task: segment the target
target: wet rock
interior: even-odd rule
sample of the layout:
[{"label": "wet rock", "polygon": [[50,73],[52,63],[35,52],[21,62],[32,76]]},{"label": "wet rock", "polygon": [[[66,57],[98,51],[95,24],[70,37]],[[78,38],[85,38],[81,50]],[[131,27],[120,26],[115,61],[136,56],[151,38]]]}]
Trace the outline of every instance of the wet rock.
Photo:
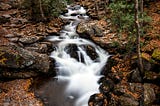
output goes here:
[{"label": "wet rock", "polygon": [[95,59],[98,57],[98,56],[96,52],[94,47],[90,46],[86,46],[85,48],[87,53],[91,58],[92,60],[99,61]]},{"label": "wet rock", "polygon": [[[65,48],[67,50],[67,54],[68,52],[71,56],[72,57],[76,58],[78,61],[84,62],[85,61],[82,55],[79,51],[77,45],[73,44],[69,44],[71,45],[67,45],[69,46]],[[92,46],[86,45],[80,45],[83,46],[83,50],[85,50],[87,54],[88,55],[89,55],[92,60],[99,61],[95,59],[98,57],[96,52],[94,48]],[[79,59],[80,56],[80,61]],[[78,54],[79,53],[81,54]]]},{"label": "wet rock", "polygon": [[41,42],[41,44],[43,44],[47,45],[47,52],[50,54],[53,50],[53,43],[49,42]]},{"label": "wet rock", "polygon": [[19,41],[24,44],[29,44],[34,43],[42,39],[41,37],[35,36],[25,36],[21,38],[20,37]]},{"label": "wet rock", "polygon": [[105,66],[103,71],[102,72],[103,75],[108,76],[108,75],[110,72],[113,66],[115,66],[117,63],[118,62],[113,59],[113,56],[110,56],[107,61],[106,66]]},{"label": "wet rock", "polygon": [[[78,49],[78,47],[74,44],[69,44],[65,49],[68,51],[66,52],[72,56],[70,57],[73,57],[78,60],[79,58],[77,53]],[[83,59],[82,58],[82,60],[83,60]]]},{"label": "wet rock", "polygon": [[100,92],[107,96],[110,91],[113,90],[114,86],[114,84],[112,80],[108,79],[104,79],[101,84],[99,88]]}]

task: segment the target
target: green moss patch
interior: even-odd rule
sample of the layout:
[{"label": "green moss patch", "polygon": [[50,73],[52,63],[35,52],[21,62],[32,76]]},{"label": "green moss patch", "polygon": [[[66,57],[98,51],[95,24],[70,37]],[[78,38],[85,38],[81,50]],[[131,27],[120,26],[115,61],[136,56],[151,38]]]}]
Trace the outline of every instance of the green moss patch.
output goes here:
[{"label": "green moss patch", "polygon": [[153,51],[152,58],[159,61],[160,61],[160,49],[156,49]]}]

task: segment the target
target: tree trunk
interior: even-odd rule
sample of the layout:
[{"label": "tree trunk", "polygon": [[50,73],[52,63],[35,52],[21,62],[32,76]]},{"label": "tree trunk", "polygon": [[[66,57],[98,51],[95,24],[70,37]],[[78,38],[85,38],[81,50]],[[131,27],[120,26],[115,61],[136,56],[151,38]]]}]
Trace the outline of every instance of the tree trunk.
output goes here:
[{"label": "tree trunk", "polygon": [[[140,74],[142,81],[143,84],[143,79],[144,73],[142,59],[141,52],[140,47],[141,49],[140,44],[140,30],[141,26],[140,28],[138,13],[139,13],[138,9],[139,5],[138,4],[138,0],[135,0],[135,23],[136,33],[137,45],[137,49],[138,61],[138,65]],[[140,102],[140,106],[143,106],[144,104],[144,93],[143,91],[141,97]]]},{"label": "tree trunk", "polygon": [[138,13],[138,0],[134,0],[136,1],[135,6],[135,24],[136,30],[137,44],[137,49],[138,59],[139,69],[142,75],[143,75],[143,67],[141,55],[141,52],[140,47],[141,49],[140,44],[140,27]]},{"label": "tree trunk", "polygon": [[145,34],[143,32],[143,16],[144,18],[143,13],[144,12],[143,5],[143,0],[140,0],[140,17],[141,19],[140,26],[142,30],[141,31],[141,35]]},{"label": "tree trunk", "polygon": [[[140,0],[140,16],[143,20],[143,12],[144,12],[143,5],[143,0]],[[143,25],[143,21],[141,23],[141,28]]]},{"label": "tree trunk", "polygon": [[40,12],[42,19],[42,20],[46,20],[44,14],[42,6],[42,2],[43,1],[39,0],[39,4]]}]

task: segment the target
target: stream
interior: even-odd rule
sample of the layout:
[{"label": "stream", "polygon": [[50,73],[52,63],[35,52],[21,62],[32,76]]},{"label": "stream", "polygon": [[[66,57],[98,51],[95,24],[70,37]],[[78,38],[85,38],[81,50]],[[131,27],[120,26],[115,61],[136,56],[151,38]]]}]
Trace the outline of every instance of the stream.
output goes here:
[{"label": "stream", "polygon": [[108,53],[92,42],[88,40],[79,37],[79,36],[76,32],[76,28],[78,24],[82,21],[87,21],[90,19],[89,18],[86,14],[86,10],[82,7],[78,5],[74,5],[76,6],[67,6],[68,12],[63,15],[59,17],[66,21],[67,21],[68,24],[64,26],[64,27],[60,32],[60,36],[54,36],[54,35],[49,38],[49,41],[53,42],[53,46],[54,50],[51,54],[50,57],[52,57],[56,62],[57,76],[46,81],[42,84],[44,85],[39,88],[39,94],[43,96],[43,100],[46,105],[47,106],[88,106],[88,101],[91,95],[96,94],[94,93],[99,93],[99,87],[98,80],[102,77],[101,72],[109,56]]}]

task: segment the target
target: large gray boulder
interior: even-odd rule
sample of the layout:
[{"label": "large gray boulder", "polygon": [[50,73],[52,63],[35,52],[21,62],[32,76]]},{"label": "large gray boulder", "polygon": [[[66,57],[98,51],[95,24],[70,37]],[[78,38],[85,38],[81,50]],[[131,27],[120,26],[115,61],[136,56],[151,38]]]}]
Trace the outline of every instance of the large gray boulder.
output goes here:
[{"label": "large gray boulder", "polygon": [[98,26],[98,21],[92,21],[88,22],[82,22],[78,25],[77,30],[77,31],[80,35],[82,37],[87,38],[92,36],[101,37],[102,37],[104,33],[103,32],[102,28],[100,28],[99,24]]},{"label": "large gray boulder", "polygon": [[52,65],[51,60],[47,54],[41,54],[33,51],[29,51],[18,46],[15,44],[11,43],[7,45],[0,46],[0,77],[7,77],[12,78],[12,77],[16,78],[18,77],[22,78],[35,76],[42,73],[48,73],[51,68],[50,66]]}]

